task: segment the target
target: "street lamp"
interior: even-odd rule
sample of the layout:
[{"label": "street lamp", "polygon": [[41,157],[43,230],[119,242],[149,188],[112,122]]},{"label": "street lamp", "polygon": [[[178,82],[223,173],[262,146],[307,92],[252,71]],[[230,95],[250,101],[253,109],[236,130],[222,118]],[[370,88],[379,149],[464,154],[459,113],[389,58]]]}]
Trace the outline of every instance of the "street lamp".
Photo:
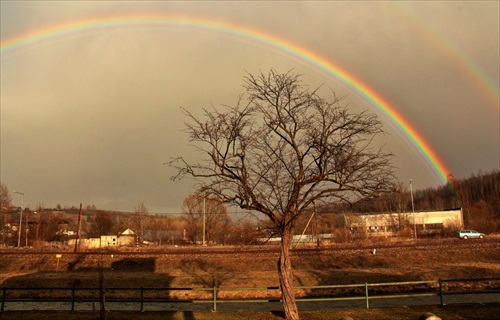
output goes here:
[{"label": "street lamp", "polygon": [[412,179],[410,179],[410,188],[411,200],[412,210],[413,218],[414,230],[415,240],[417,240],[416,222],[415,219],[414,202],[413,198],[412,183]]},{"label": "street lamp", "polygon": [[17,191],[12,192],[15,193],[22,195],[21,196],[21,205],[20,220],[19,224],[18,241],[18,246],[19,248],[21,243],[21,239],[22,221],[22,217],[24,206],[24,193]]}]

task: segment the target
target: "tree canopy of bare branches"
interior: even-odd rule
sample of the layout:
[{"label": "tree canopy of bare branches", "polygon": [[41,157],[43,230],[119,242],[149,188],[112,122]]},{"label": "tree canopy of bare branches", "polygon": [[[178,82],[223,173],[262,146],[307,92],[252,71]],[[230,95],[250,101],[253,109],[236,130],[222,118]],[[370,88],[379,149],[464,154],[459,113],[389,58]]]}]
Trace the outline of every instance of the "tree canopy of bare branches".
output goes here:
[{"label": "tree canopy of bare branches", "polygon": [[8,188],[7,185],[1,184],[0,185],[0,211],[3,211],[4,207],[6,209],[12,206],[12,198],[11,196]]},{"label": "tree canopy of bare branches", "polygon": [[183,201],[182,212],[182,219],[186,224],[187,235],[191,241],[208,243],[213,242],[224,243],[226,233],[231,220],[227,212],[227,208],[223,202],[218,198],[214,196],[208,196],[200,193],[187,196]]},{"label": "tree canopy of bare branches", "polygon": [[392,155],[375,146],[373,140],[376,135],[383,133],[382,124],[377,117],[366,112],[351,113],[335,95],[329,100],[319,97],[318,88],[310,90],[302,83],[300,75],[289,72],[282,74],[272,70],[267,74],[261,73],[256,76],[249,74],[244,78],[244,92],[234,106],[223,106],[222,110],[204,109],[201,118],[184,109],[189,120],[185,126],[190,140],[202,154],[198,161],[192,162],[181,157],[173,160],[169,163],[178,170],[173,180],[188,176],[204,179],[203,191],[217,196],[225,202],[234,204],[244,209],[258,211],[266,216],[274,230],[282,239],[278,270],[286,319],[299,319],[293,291],[293,279],[289,251],[294,222],[303,212],[310,211],[314,203],[346,202],[351,203],[376,197],[381,193],[391,189],[393,178]]}]

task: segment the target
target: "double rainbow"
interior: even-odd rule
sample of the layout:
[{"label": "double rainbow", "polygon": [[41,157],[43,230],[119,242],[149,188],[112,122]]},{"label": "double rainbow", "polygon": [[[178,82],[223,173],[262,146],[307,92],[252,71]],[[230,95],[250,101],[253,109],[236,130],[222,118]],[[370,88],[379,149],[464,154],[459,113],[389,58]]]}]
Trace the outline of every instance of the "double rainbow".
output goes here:
[{"label": "double rainbow", "polygon": [[321,55],[288,40],[256,29],[236,24],[203,18],[184,17],[180,16],[140,15],[128,15],[88,19],[55,25],[9,38],[0,42],[0,55],[4,55],[27,46],[34,45],[71,35],[105,29],[127,27],[150,27],[154,26],[167,27],[173,26],[207,30],[242,38],[260,43],[280,51],[313,67],[345,84],[366,100],[389,120],[393,126],[409,140],[442,183],[446,183],[449,170],[431,146],[415,128],[384,97],[354,75]]}]

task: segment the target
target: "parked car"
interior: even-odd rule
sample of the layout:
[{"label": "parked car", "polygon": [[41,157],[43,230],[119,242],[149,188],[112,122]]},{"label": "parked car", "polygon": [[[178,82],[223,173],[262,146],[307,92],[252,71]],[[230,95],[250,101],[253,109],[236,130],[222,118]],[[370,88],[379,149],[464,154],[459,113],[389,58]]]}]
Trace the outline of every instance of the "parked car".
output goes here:
[{"label": "parked car", "polygon": [[485,234],[478,232],[474,230],[460,230],[458,233],[458,235],[460,239],[477,238],[482,239],[485,235]]}]

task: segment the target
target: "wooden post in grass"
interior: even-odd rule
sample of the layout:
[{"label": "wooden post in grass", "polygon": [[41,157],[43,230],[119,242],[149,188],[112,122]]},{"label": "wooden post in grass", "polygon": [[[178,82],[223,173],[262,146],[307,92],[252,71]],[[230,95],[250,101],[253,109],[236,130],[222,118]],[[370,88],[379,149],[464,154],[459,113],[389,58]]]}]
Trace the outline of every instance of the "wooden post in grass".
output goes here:
[{"label": "wooden post in grass", "polygon": [[80,203],[79,215],[78,219],[77,230],[77,237],[75,240],[74,252],[77,252],[80,239],[81,231],[81,227],[82,209],[82,203]]},{"label": "wooden post in grass", "polygon": [[58,272],[59,261],[62,256],[62,254],[56,254],[57,263],[56,264],[56,272]]}]

